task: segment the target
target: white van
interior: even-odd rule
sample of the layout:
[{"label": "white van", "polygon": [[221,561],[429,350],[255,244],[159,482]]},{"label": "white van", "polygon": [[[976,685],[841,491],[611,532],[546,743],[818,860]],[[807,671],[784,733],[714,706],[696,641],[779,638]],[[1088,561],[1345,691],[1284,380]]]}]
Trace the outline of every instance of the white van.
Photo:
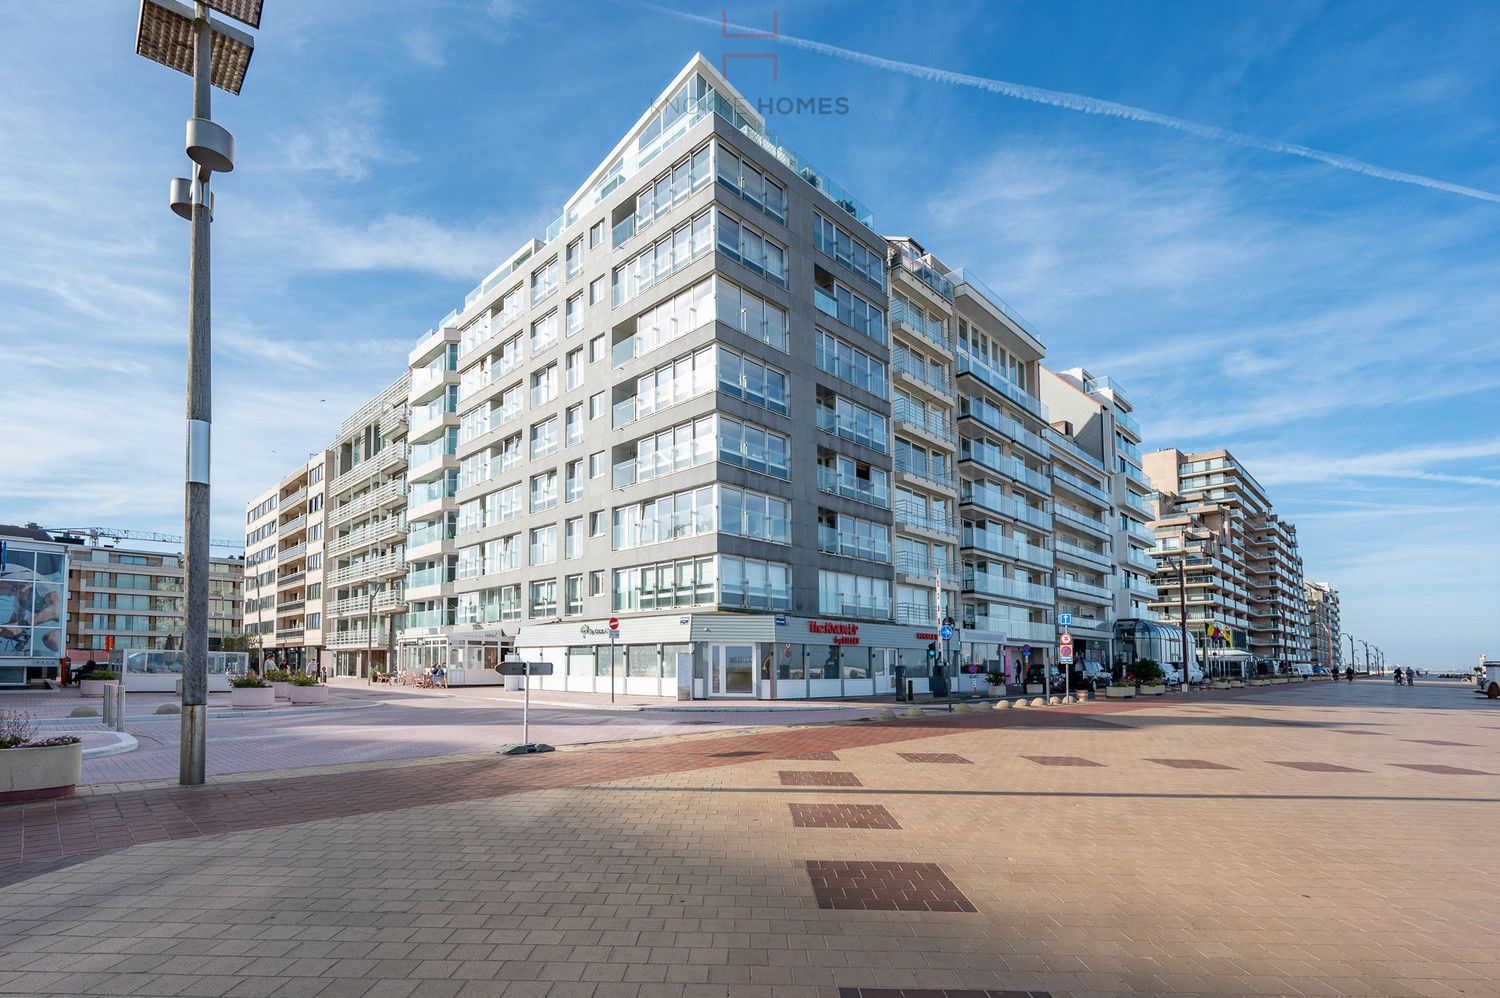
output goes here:
[{"label": "white van", "polygon": [[1295,662],[1290,665],[1290,671],[1305,678],[1311,677],[1313,673],[1313,667],[1311,663],[1307,662]]}]

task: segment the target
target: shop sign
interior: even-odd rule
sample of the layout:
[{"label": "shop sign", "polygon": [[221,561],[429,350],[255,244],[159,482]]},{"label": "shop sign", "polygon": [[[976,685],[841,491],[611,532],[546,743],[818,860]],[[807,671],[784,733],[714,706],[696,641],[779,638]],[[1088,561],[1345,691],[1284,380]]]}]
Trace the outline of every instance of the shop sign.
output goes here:
[{"label": "shop sign", "polygon": [[856,645],[860,643],[858,624],[814,621],[808,621],[808,629],[810,633],[832,635],[834,645]]}]

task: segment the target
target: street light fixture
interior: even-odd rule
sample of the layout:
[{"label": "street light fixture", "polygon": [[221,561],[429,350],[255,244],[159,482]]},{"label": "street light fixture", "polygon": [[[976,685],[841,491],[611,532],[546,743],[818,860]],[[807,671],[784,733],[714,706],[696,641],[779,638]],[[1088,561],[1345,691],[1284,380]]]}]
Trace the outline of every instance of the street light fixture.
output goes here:
[{"label": "street light fixture", "polygon": [[193,77],[193,111],[186,127],[185,150],[194,164],[193,177],[172,179],[169,204],[175,213],[191,222],[189,282],[190,313],[188,359],[185,501],[185,605],[179,783],[194,786],[205,782],[210,490],[211,367],[210,226],[212,214],[211,174],[233,170],[234,145],[231,133],[211,120],[210,86],[238,95],[254,48],[253,35],[207,15],[210,7],[255,28],[260,24],[262,0],[199,0],[191,7],[176,0],[141,0],[136,43],[137,54]]}]

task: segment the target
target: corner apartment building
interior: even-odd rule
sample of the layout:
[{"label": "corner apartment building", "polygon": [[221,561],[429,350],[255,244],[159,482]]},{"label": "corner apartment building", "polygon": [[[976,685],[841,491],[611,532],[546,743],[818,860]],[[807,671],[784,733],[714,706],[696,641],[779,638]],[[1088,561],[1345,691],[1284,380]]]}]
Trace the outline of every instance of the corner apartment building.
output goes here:
[{"label": "corner apartment building", "polygon": [[324,518],[329,454],[317,452],[273,486],[247,503],[244,572],[244,608],[245,632],[259,636],[261,660],[273,659],[292,668],[330,665],[325,655],[323,610]]},{"label": "corner apartment building", "polygon": [[1155,516],[1150,483],[1141,466],[1141,430],[1128,397],[1117,382],[1079,367],[1057,372],[1043,368],[1041,395],[1052,421],[1047,432],[1053,455],[1054,517],[1054,548],[1057,559],[1057,613],[1071,615],[1076,657],[1109,665],[1115,657],[1115,624],[1120,621],[1156,621],[1151,605],[1158,597],[1153,579],[1155,535],[1149,525]]},{"label": "corner apartment building", "polygon": [[[111,649],[182,649],[185,603],[184,588],[185,560],[182,554],[99,546],[91,547],[71,543],[68,576],[69,617],[67,643],[69,657],[75,661],[106,660]],[[208,636],[210,651],[222,650],[224,638],[244,631],[243,600],[244,558],[240,556],[210,558]]]},{"label": "corner apartment building", "polygon": [[[328,449],[322,581],[322,638],[332,658],[331,671],[337,675],[364,676],[393,667],[394,651],[406,605],[403,584],[406,573],[408,475],[408,397],[414,374],[403,374],[343,422]],[[414,432],[419,425],[424,439],[436,435],[424,408],[422,421],[410,420]]]},{"label": "corner apartment building", "polygon": [[1343,663],[1340,605],[1339,592],[1328,583],[1304,580],[1304,591],[1310,631],[1311,661],[1330,667],[1341,667]]},{"label": "corner apartment building", "polygon": [[[1275,515],[1266,492],[1239,460],[1223,449],[1190,454],[1173,449],[1146,454],[1145,469],[1158,494],[1156,585],[1161,599],[1152,607],[1169,620],[1178,619],[1180,559],[1186,551],[1189,630],[1200,637],[1215,627],[1226,636],[1209,642],[1236,658],[1252,658],[1274,666],[1310,661],[1305,605],[1300,585],[1301,559],[1297,552],[1295,528]],[[1294,568],[1298,581],[1295,592],[1288,581]]]}]

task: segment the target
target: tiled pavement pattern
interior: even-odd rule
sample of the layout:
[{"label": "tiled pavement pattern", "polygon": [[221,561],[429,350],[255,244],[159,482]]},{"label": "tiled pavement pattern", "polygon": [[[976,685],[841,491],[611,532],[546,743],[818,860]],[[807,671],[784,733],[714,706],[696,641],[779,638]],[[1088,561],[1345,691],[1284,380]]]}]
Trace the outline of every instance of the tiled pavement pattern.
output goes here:
[{"label": "tiled pavement pattern", "polygon": [[908,762],[928,764],[959,764],[970,765],[973,761],[953,753],[903,753],[897,754]]},{"label": "tiled pavement pattern", "polygon": [[882,805],[859,804],[815,804],[794,802],[788,805],[794,827],[884,829],[899,830],[901,826]]},{"label": "tiled pavement pattern", "polygon": [[858,777],[849,772],[833,771],[782,771],[778,774],[781,785],[786,786],[830,787],[857,787],[862,785]]},{"label": "tiled pavement pattern", "polygon": [[[39,806],[30,819],[42,852],[122,841],[121,825],[100,839],[90,819],[60,835],[57,808],[88,803],[119,819],[128,809],[154,816],[159,838],[0,889],[0,992],[17,994],[454,995],[837,995],[841,989],[1138,994],[1496,995],[1500,890],[1474,867],[1475,845],[1492,839],[1500,811],[1500,777],[1416,773],[1395,762],[1494,770],[1500,762],[1500,712],[1435,682],[1408,692],[1358,683],[1352,688],[1271,688],[1257,695],[1172,698],[1145,706],[1104,704],[814,728],[557,753],[550,757],[474,759],[155,791]],[[977,910],[953,912],[818,909],[808,861],[934,865]],[[903,830],[796,827],[788,803],[883,805]],[[832,750],[863,787],[782,787],[787,755]],[[968,757],[975,766],[912,766],[897,753],[913,747]],[[1286,759],[1342,761],[1365,771],[1327,774],[1272,765]],[[1337,713],[1392,739],[1330,738]],[[1147,761],[1188,757],[1222,763],[1233,770],[1178,769]],[[1090,758],[1098,767],[1041,767],[1024,756]],[[1402,742],[1441,734],[1475,744],[1473,749]],[[0,842],[20,837],[10,808]],[[735,750],[765,750],[765,757],[713,758]]]},{"label": "tiled pavement pattern", "polygon": [[1086,758],[1071,756],[1035,756],[1029,755],[1024,758],[1040,765],[1056,767],[1098,767],[1102,764]]},{"label": "tiled pavement pattern", "polygon": [[1273,761],[1274,765],[1282,766],[1307,772],[1326,773],[1362,773],[1367,771],[1319,761]]},{"label": "tiled pavement pattern", "polygon": [[822,909],[925,912],[976,912],[974,906],[935,863],[901,862],[878,862],[855,860],[808,860],[806,866],[818,907]]},{"label": "tiled pavement pattern", "polygon": [[1198,759],[1148,759],[1147,761],[1174,768],[1183,769],[1228,770],[1235,768],[1210,761]]}]

